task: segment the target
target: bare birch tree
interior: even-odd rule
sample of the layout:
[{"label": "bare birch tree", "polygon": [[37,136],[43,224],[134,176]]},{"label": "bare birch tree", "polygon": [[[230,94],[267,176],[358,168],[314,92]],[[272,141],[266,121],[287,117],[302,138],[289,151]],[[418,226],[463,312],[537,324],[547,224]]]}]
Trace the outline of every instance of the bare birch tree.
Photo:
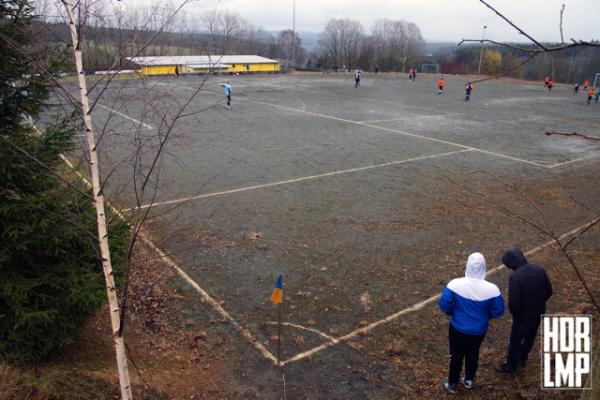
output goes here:
[{"label": "bare birch tree", "polygon": [[120,310],[115,283],[108,242],[107,218],[105,210],[105,203],[100,181],[100,172],[98,162],[98,155],[90,111],[87,86],[83,68],[83,61],[73,5],[70,0],[62,0],[68,16],[68,24],[70,30],[81,99],[81,110],[85,126],[89,156],[89,165],[92,181],[92,189],[97,218],[97,224],[100,253],[104,275],[110,314],[113,339],[115,346],[121,396],[123,400],[132,399],[132,391],[127,362],[126,350],[121,328]]}]

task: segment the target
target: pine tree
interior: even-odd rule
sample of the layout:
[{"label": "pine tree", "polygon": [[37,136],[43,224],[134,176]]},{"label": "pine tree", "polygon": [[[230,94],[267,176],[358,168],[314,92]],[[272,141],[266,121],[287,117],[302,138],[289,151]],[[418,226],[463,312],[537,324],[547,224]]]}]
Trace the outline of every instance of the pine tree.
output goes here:
[{"label": "pine tree", "polygon": [[[60,70],[62,63],[49,53],[44,55],[31,41],[35,21],[32,8],[26,0],[3,0],[0,4],[0,357],[10,361],[30,361],[42,359],[55,349],[71,342],[85,318],[98,309],[106,297],[101,265],[98,258],[94,208],[82,184],[77,191],[72,185],[66,185],[57,175],[72,177],[71,171],[66,170],[59,155],[74,150],[74,125],[68,116],[48,124],[40,135],[27,121],[49,111],[45,106],[49,96],[49,83],[41,69],[54,73]],[[126,247],[127,227],[125,223],[116,221],[111,225],[111,250],[115,266],[122,264]]]}]

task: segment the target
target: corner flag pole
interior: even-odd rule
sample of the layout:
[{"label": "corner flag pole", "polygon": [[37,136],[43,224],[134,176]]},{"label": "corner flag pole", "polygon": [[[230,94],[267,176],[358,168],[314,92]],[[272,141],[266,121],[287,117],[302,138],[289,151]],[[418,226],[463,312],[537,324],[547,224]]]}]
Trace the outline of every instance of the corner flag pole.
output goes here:
[{"label": "corner flag pole", "polygon": [[282,306],[283,302],[279,302],[278,319],[278,339],[277,358],[277,362],[278,366],[281,366],[280,362],[281,348],[282,327]]},{"label": "corner flag pole", "polygon": [[277,365],[281,366],[280,362],[281,358],[281,350],[282,328],[282,314],[283,292],[283,280],[282,275],[279,275],[274,289],[271,298],[272,302],[279,305],[278,314],[278,329],[277,352]]}]

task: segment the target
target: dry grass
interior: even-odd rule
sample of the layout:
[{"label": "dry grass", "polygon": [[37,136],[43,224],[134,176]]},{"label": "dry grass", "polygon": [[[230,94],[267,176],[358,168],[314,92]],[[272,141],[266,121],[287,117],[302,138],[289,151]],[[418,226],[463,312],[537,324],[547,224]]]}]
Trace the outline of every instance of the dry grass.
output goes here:
[{"label": "dry grass", "polygon": [[3,361],[0,365],[0,399],[16,399],[20,393],[22,389],[19,383],[19,372],[15,369],[6,364]]}]

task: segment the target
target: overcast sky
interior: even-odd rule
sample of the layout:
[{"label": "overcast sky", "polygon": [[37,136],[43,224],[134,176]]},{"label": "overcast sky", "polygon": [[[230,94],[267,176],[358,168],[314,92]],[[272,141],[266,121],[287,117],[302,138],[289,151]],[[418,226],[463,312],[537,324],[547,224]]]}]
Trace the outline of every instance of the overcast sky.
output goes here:
[{"label": "overcast sky", "polygon": [[[481,38],[483,26],[487,26],[486,37],[504,41],[523,41],[523,37],[477,0],[296,0],[296,27],[298,31],[320,32],[330,18],[348,18],[360,21],[368,33],[371,24],[378,18],[401,19],[417,23],[426,41],[458,41],[462,38]],[[535,38],[542,41],[560,41],[559,16],[561,5],[566,4],[564,19],[564,30],[565,40],[572,38],[584,40],[600,39],[600,0],[488,0],[491,4],[506,15]],[[293,0],[199,0],[197,4],[187,9],[191,25],[198,10],[218,8],[238,12],[242,17],[265,29],[274,31],[292,27],[292,8]]]}]

